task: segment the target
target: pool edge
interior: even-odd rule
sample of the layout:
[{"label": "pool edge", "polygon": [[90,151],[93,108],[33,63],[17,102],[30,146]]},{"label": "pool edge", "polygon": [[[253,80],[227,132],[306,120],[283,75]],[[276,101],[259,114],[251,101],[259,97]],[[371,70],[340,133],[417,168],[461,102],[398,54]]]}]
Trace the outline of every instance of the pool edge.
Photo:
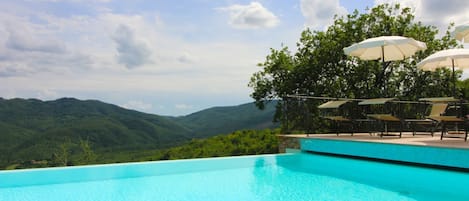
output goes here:
[{"label": "pool edge", "polygon": [[464,149],[440,147],[386,143],[380,143],[361,141],[342,140],[315,138],[301,138],[300,141],[301,150],[303,151],[321,154],[357,158],[371,160],[384,161],[403,164],[450,170],[456,171],[469,172],[469,149]]}]

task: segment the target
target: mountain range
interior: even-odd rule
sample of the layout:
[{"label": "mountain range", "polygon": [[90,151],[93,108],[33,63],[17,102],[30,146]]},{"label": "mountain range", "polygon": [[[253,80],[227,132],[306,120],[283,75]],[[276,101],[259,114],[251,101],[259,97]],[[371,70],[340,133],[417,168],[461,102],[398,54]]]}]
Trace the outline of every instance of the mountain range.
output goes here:
[{"label": "mountain range", "polygon": [[[59,152],[62,144],[77,144],[81,141],[86,140],[96,152],[108,152],[136,150],[161,149],[176,146],[194,139],[205,138],[220,134],[227,134],[237,130],[274,128],[278,126],[272,122],[276,103],[272,102],[263,110],[257,109],[253,103],[249,103],[236,106],[211,108],[188,115],[177,117],[170,117],[144,113],[119,107],[114,105],[95,100],[80,100],[73,98],[63,98],[52,101],[43,101],[35,99],[6,99],[0,98],[0,154],[0,166],[17,161],[50,159],[53,154]],[[72,145],[71,154],[78,151]]]}]

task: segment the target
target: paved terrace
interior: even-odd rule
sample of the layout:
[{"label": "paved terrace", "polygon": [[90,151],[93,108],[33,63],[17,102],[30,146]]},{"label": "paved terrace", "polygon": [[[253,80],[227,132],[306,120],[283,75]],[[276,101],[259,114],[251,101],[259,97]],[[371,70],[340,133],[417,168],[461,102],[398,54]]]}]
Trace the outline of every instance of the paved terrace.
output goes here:
[{"label": "paved terrace", "polygon": [[[389,143],[400,144],[415,145],[428,146],[441,147],[469,149],[469,141],[465,142],[463,138],[443,138],[443,140],[440,140],[440,133],[436,132],[434,136],[428,135],[417,135],[413,136],[412,133],[403,133],[402,138],[398,138],[397,136],[385,136],[381,137],[375,134],[371,135],[368,133],[355,133],[352,137],[349,133],[347,134],[341,134],[338,136],[335,134],[298,134],[280,135],[285,137],[302,138],[310,138],[331,139],[340,140],[357,141],[361,141],[381,143]],[[461,135],[454,135],[457,136],[463,136]]]}]

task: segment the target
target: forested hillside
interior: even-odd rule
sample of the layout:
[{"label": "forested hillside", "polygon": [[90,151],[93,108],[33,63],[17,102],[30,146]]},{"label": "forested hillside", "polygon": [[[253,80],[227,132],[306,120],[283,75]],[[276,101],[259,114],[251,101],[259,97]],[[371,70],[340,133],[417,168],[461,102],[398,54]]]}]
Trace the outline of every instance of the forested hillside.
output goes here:
[{"label": "forested hillside", "polygon": [[82,101],[75,99],[65,98],[54,101],[43,101],[32,99],[25,99],[0,100],[0,141],[1,161],[5,162],[19,160],[37,160],[48,158],[59,149],[60,145],[67,143],[73,149],[80,139],[89,141],[97,151],[154,148],[164,148],[179,144],[191,139],[190,131],[176,123],[163,117],[123,109],[113,105],[95,101]]},{"label": "forested hillside", "polygon": [[[276,135],[280,133],[280,129],[266,129],[264,130],[248,130],[236,131],[230,134],[223,134],[204,139],[195,139],[188,142],[183,145],[166,149],[122,152],[118,154],[113,154],[105,153],[97,156],[96,161],[91,161],[88,163],[114,163],[119,162],[142,161],[168,160],[177,159],[202,158],[210,157],[233,156],[278,153],[278,139]],[[80,157],[77,158],[79,161]]]},{"label": "forested hillside", "polygon": [[185,116],[175,118],[175,121],[180,123],[193,132],[195,138],[202,138],[222,133],[230,133],[242,129],[255,129],[274,128],[278,126],[272,122],[275,111],[276,100],[272,102],[268,103],[264,110],[259,110],[253,103],[244,104],[236,106],[218,107],[211,108]]},{"label": "forested hillside", "polygon": [[180,146],[164,149],[132,150],[113,152],[95,152],[91,149],[87,148],[86,142],[82,144],[75,154],[65,157],[59,152],[57,157],[50,160],[36,161],[25,161],[21,163],[17,163],[3,168],[11,169],[16,168],[32,168],[56,166],[84,165],[89,164],[117,163],[128,162],[166,160],[180,159],[199,158],[229,156],[235,156],[261,154],[269,154],[278,153],[278,139],[276,135],[281,131],[278,129],[273,130],[268,129],[264,130],[247,130],[237,131],[230,134],[224,134],[215,136],[205,139],[194,139]]},{"label": "forested hillside", "polygon": [[[65,164],[71,162],[64,158],[72,158],[85,151],[102,154],[146,150],[158,150],[177,146],[196,138],[209,137],[214,135],[227,133],[248,128],[270,128],[275,125],[271,123],[273,115],[273,109],[262,111],[258,110],[251,104],[239,106],[240,110],[235,107],[220,108],[216,109],[218,115],[214,114],[211,109],[182,117],[166,117],[129,110],[114,105],[92,100],[83,101],[71,98],[64,98],[53,101],[44,101],[33,99],[0,99],[0,154],[0,167],[31,161],[55,160],[55,164]],[[260,118],[256,121],[247,120],[244,119]],[[219,116],[224,114],[226,118]]]}]

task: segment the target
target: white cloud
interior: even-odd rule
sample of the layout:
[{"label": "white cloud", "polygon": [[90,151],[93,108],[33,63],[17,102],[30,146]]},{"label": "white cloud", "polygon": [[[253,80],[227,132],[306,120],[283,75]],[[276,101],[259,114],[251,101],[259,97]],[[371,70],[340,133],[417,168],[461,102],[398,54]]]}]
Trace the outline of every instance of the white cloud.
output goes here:
[{"label": "white cloud", "polygon": [[51,89],[44,89],[40,91],[37,94],[36,98],[43,100],[54,100],[58,98],[59,98],[59,94],[55,91]]},{"label": "white cloud", "polygon": [[[83,51],[73,43],[81,43],[80,38],[74,38],[70,40],[63,38],[64,31],[74,29],[62,29],[58,27],[63,26],[61,21],[46,15],[36,15],[34,19],[42,21],[40,23],[31,21],[32,18],[20,16],[6,12],[7,13],[0,13],[0,66],[7,67],[1,71],[4,76],[6,71],[10,72],[9,76],[24,76],[36,73],[52,72],[59,73],[63,73],[73,69],[85,69],[93,65],[92,54],[89,54],[89,49]],[[68,49],[69,44],[72,48]],[[74,28],[75,31],[79,28]]]},{"label": "white cloud", "polygon": [[120,105],[122,107],[128,109],[132,109],[142,111],[146,111],[150,110],[153,107],[152,104],[146,103],[142,101],[131,100],[124,104]]},{"label": "white cloud", "polygon": [[26,51],[33,51],[49,53],[64,53],[66,48],[64,44],[60,40],[51,39],[50,37],[34,34],[34,31],[29,30],[25,29],[20,30],[17,26],[15,29],[9,28],[9,34],[8,38],[6,42],[6,46],[14,50],[23,52]]},{"label": "white cloud", "polygon": [[271,28],[277,26],[280,20],[270,11],[264,7],[261,3],[257,2],[252,2],[248,5],[241,5],[237,4],[229,6],[230,7],[219,8],[219,10],[224,11],[228,11],[230,16],[229,24],[235,28],[246,29]]},{"label": "white cloud", "polygon": [[184,110],[191,109],[193,106],[185,104],[175,104],[175,106],[174,107],[179,110]]},{"label": "white cloud", "polygon": [[199,60],[198,57],[188,52],[183,52],[183,54],[177,58],[178,61],[182,63],[190,63],[188,64],[196,62]]},{"label": "white cloud", "polygon": [[398,3],[404,6],[414,9],[414,13],[417,21],[421,21],[427,25],[432,25],[437,27],[441,31],[438,33],[442,34],[446,31],[449,24],[453,22],[456,25],[463,24],[469,22],[469,15],[466,14],[469,9],[469,1],[453,0],[440,1],[440,0],[379,0],[375,0],[375,5],[385,3],[393,4]]},{"label": "white cloud", "polygon": [[125,65],[128,68],[133,68],[141,66],[149,62],[149,58],[151,54],[151,52],[146,44],[142,42],[137,40],[133,32],[130,28],[125,25],[120,25],[116,30],[113,39],[117,45],[118,58],[118,62]]},{"label": "white cloud", "polygon": [[4,66],[0,67],[0,77],[7,77],[22,76],[26,76],[30,75],[35,72],[36,72],[36,70],[26,65],[22,64],[7,62],[0,62],[4,64],[2,65]]},{"label": "white cloud", "polygon": [[333,19],[334,15],[339,15],[339,16],[347,14],[347,10],[339,4],[339,0],[331,0],[327,1],[321,0],[301,0],[301,6],[300,4],[302,14],[305,18],[305,26],[315,29],[322,30],[329,25],[333,24]]}]

